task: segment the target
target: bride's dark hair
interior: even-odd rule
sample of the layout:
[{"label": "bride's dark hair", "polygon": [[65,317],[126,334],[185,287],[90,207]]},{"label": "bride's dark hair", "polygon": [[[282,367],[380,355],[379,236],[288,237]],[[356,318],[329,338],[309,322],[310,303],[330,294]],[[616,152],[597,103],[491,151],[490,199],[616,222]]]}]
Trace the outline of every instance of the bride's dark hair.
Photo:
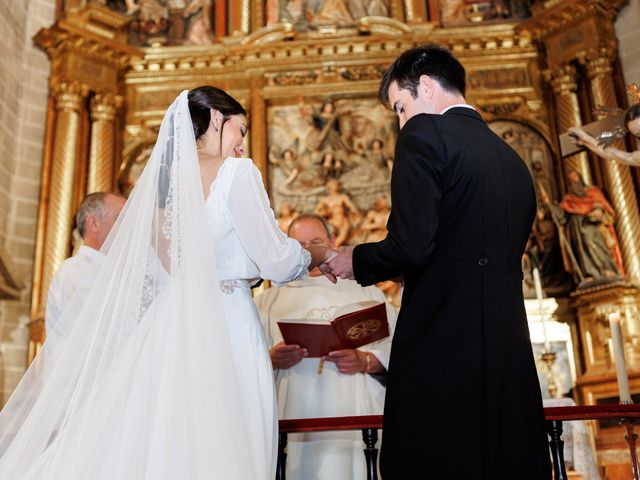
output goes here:
[{"label": "bride's dark hair", "polygon": [[223,90],[212,86],[201,86],[188,92],[188,104],[194,130],[196,140],[205,133],[209,127],[211,119],[211,109],[218,110],[223,116],[223,122],[220,128],[220,138],[222,135],[222,130],[226,121],[233,115],[241,114],[246,116],[247,113],[240,103]]}]

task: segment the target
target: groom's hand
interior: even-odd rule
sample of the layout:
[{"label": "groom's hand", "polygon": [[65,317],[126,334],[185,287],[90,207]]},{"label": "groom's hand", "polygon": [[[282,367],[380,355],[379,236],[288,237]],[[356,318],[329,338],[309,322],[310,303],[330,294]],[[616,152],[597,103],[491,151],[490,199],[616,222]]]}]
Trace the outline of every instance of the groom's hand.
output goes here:
[{"label": "groom's hand", "polygon": [[353,271],[352,259],[354,247],[352,246],[348,246],[341,249],[337,255],[327,262],[334,276],[344,279],[349,279],[353,280],[355,279]]},{"label": "groom's hand", "polygon": [[325,254],[324,260],[317,268],[334,284],[338,281],[335,275],[334,276],[331,269],[328,265],[328,262],[335,257],[339,253],[334,250],[330,249],[326,249]]}]

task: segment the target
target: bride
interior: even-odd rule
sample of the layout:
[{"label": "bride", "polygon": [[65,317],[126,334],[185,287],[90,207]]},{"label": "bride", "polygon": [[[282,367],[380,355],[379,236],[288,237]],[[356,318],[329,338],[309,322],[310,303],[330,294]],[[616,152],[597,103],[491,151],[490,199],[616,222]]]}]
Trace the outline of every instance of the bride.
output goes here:
[{"label": "bride", "polygon": [[246,112],[238,102],[219,88],[204,87],[182,92],[166,112],[152,155],[102,250],[107,258],[88,296],[72,299],[60,318],[60,328],[52,333],[0,415],[0,480],[45,479],[178,479],[271,480],[275,475],[277,417],[271,364],[249,287],[260,277],[283,283],[306,276],[308,270],[328,259],[333,253],[318,247],[308,251],[279,231],[258,170],[243,154],[242,142],[247,129]]}]

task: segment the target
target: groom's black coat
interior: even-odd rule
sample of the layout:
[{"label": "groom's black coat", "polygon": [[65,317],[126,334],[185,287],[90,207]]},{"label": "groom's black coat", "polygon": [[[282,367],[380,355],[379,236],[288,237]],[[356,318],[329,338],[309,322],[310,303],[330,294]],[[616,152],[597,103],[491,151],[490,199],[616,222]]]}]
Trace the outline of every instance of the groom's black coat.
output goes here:
[{"label": "groom's black coat", "polygon": [[383,479],[517,479],[544,480],[551,476],[540,389],[536,373],[522,295],[521,260],[536,211],[536,197],[530,173],[518,155],[489,129],[475,110],[457,106],[442,115],[417,114],[404,125],[397,140],[391,184],[392,208],[386,240],[356,247],[353,258],[355,277],[363,286],[402,275],[405,281],[402,304],[392,344],[384,419],[381,465]]}]

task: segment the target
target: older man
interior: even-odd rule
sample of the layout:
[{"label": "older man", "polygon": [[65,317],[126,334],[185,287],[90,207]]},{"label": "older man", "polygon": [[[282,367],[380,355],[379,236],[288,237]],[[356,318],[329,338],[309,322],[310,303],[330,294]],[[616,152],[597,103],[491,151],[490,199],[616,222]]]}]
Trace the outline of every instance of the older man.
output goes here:
[{"label": "older man", "polygon": [[59,320],[65,308],[73,297],[81,292],[88,292],[97,275],[104,258],[103,254],[99,251],[107,237],[125,203],[125,198],[117,194],[102,192],[88,194],[81,204],[76,215],[76,225],[83,240],[83,244],[75,255],[65,260],[60,266],[53,277],[48,293],[45,320],[47,336],[54,332],[64,337],[65,335],[58,327]]},{"label": "older man", "polygon": [[[375,287],[362,288],[350,280],[340,280],[335,286],[317,270],[311,272],[309,278],[269,289],[255,298],[271,347],[270,354],[275,371],[280,418],[306,418],[382,414],[385,389],[372,375],[383,373],[388,365],[390,339],[360,348],[335,351],[325,358],[325,364],[320,374],[318,358],[306,358],[307,351],[297,345],[285,345],[276,322],[284,319],[317,322],[319,318],[328,322],[339,308],[351,303],[369,300],[384,301],[384,295]],[[286,476],[290,480],[302,479],[337,480],[366,479],[366,474],[362,440],[360,432],[332,432],[328,433],[293,434],[289,436]],[[289,226],[289,235],[301,242],[303,246],[312,245],[334,246],[334,239],[325,221],[317,215],[301,215]],[[394,325],[395,311],[387,304],[387,313],[390,325]]]}]

